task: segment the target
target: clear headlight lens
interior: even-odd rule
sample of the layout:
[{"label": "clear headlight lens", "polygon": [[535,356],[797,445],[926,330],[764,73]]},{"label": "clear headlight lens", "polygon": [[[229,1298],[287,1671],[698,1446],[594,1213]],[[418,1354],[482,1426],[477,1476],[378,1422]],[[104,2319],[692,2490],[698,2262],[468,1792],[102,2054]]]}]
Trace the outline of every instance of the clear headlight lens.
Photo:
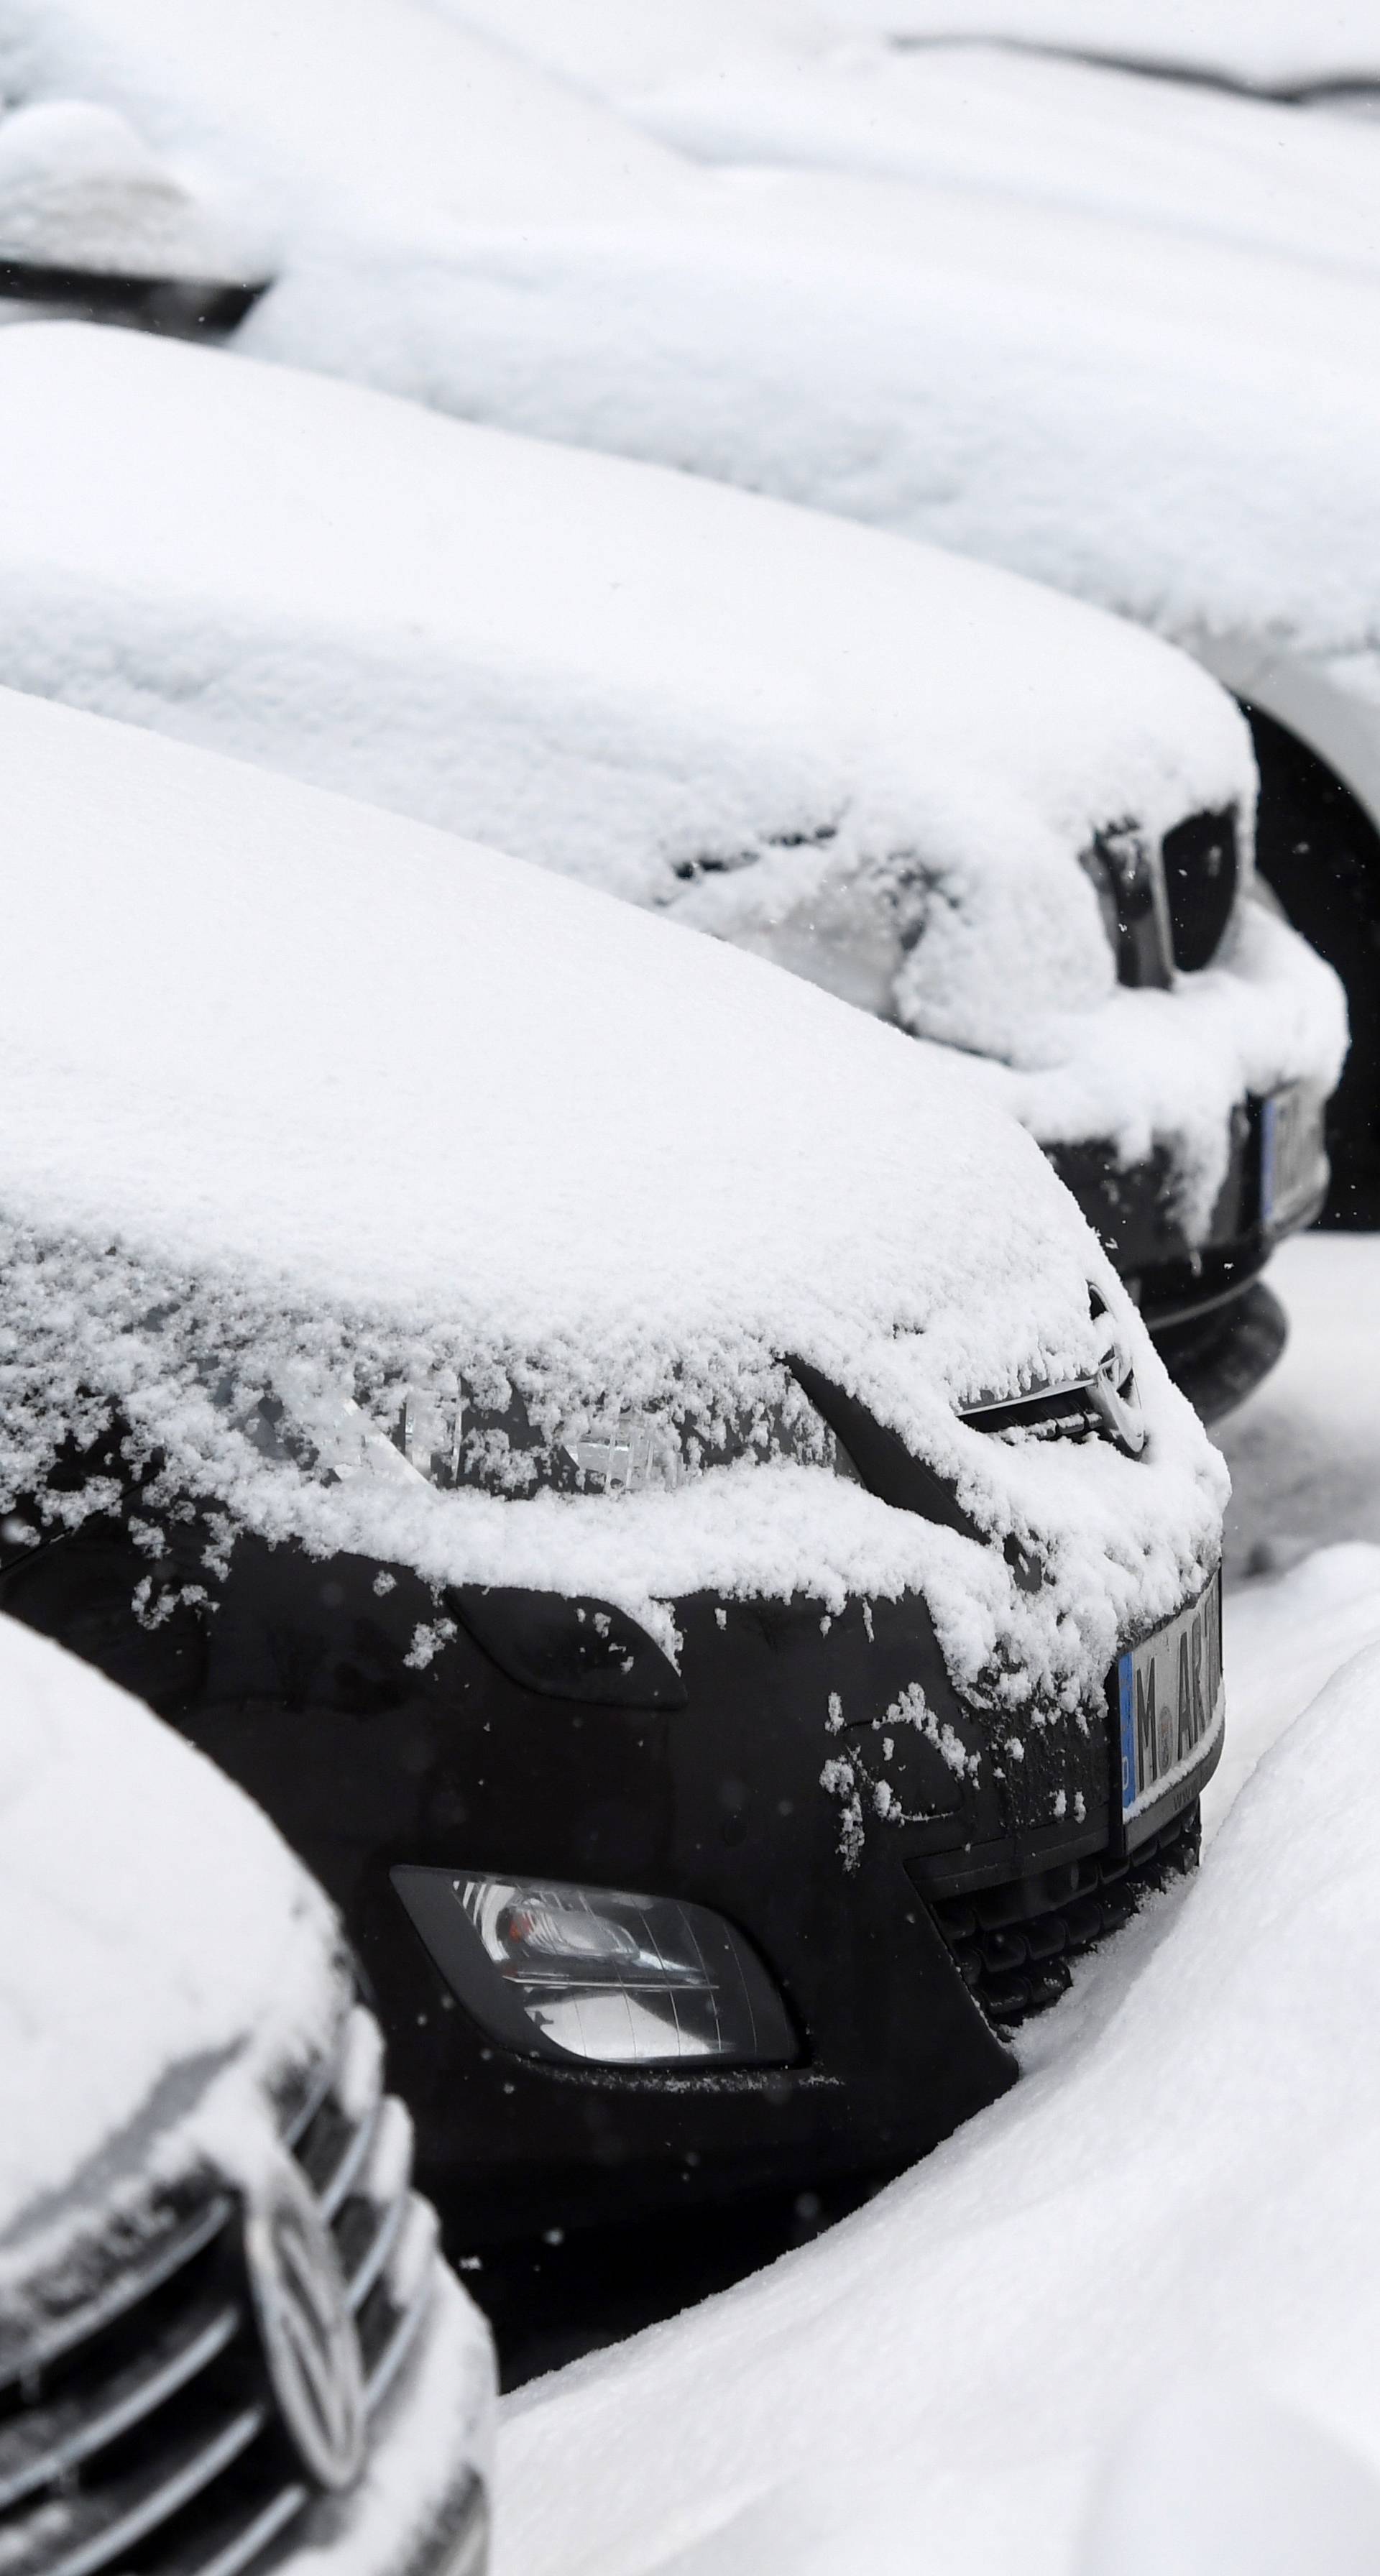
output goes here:
[{"label": "clear headlight lens", "polygon": [[399,1896],[457,1998],[498,2042],[522,2054],[631,2067],[790,2063],[799,2053],[785,2008],[760,1959],[741,1935],[712,1910],[673,1899],[546,1880],[523,1880],[402,1865],[391,1873]]}]

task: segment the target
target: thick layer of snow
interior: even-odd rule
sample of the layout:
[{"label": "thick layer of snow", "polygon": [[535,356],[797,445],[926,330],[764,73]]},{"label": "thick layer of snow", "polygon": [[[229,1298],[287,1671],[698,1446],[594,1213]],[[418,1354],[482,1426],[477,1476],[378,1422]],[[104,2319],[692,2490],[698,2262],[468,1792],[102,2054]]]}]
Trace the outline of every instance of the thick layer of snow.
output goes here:
[{"label": "thick layer of snow", "polygon": [[1380,32],[1370,0],[1328,0],[1325,6],[1306,6],[1306,0],[812,0],[816,11],[840,29],[930,40],[955,36],[992,37],[1215,76],[1268,90],[1380,76]]},{"label": "thick layer of snow", "polygon": [[[364,807],[30,698],[0,697],[7,822],[0,871],[13,976],[0,1029],[7,1116],[0,1156],[10,1363],[1,1391],[5,1477],[20,1488],[94,1388],[258,1527],[405,1557],[435,1579],[506,1581],[601,1594],[654,1618],[653,1598],[708,1584],[773,1591],[925,1588],[956,1678],[976,1682],[1009,1656],[1002,1703],[1093,1693],[1126,1625],[1167,1613],[1200,1581],[1217,1548],[1221,1468],[1090,1233],[1027,1136],[975,1096],[965,1065],[749,958],[558,877]],[[629,1403],[659,1408],[708,1441],[747,1409],[767,1429],[790,1398],[786,1351],[847,1385],[949,1477],[983,1529],[1022,1534],[1049,1564],[1041,1591],[1020,1593],[998,1550],[887,1507],[818,1464],[711,1465],[674,1491],[625,1496],[438,1491],[383,1444],[391,1470],[328,1485],[252,1446],[214,1390],[277,1388],[301,1413],[354,1387],[381,1406],[391,1386],[518,1383],[553,1438]],[[1088,1311],[1094,1281],[1143,1383],[1152,1446],[1139,1462],[1103,1443],[1009,1446],[957,1421],[954,1405],[1094,1367],[1107,1335]]]},{"label": "thick layer of snow", "polygon": [[[1133,2440],[1150,2529],[1171,2530],[1180,2456],[1146,2453],[1146,2438],[1190,2379],[1221,2419],[1244,2379],[1236,2416],[1272,2403],[1303,2423],[1276,2454],[1280,2513],[1311,2484],[1317,2554],[1292,2563],[1351,2570],[1340,2544],[1380,2468],[1380,2226],[1370,2182],[1380,2141],[1370,1962],[1380,1933],[1373,1818],[1380,1787],[1380,1650],[1341,1672],[1261,1763],[1225,1824],[1196,1886],[1132,1928],[1048,2025],[1018,2089],[851,2221],[724,2297],[510,2400],[499,2456],[507,2503],[499,2569],[560,2576],[754,2576],[762,2567],[933,2576],[1068,2576],[1086,2534],[1080,2576],[1140,2576],[1121,2513],[1088,2527],[1090,2490]],[[1313,2422],[1364,2466],[1354,2472],[1307,2436]],[[1235,2468],[1224,2436],[1217,2491]]]},{"label": "thick layer of snow", "polygon": [[190,21],[175,0],[0,0],[0,81],[23,100],[81,91],[125,112],[157,148],[192,152],[279,229],[281,281],[243,326],[243,348],[375,383],[478,419],[684,466],[1006,562],[1192,642],[1247,632],[1316,653],[1368,652],[1380,622],[1371,536],[1380,499],[1380,374],[1374,361],[1376,289],[1310,264],[975,190],[780,171],[697,169],[605,108],[406,0],[255,0]]},{"label": "thick layer of snow", "polygon": [[[86,1665],[9,1621],[0,1621],[0,2038],[4,2115],[0,2122],[0,2323],[10,2294],[72,2236],[77,2218],[107,2191],[136,2206],[164,2173],[184,2178],[200,2145],[231,2172],[256,2145],[265,2085],[322,2053],[349,1997],[333,1911],[256,1807],[204,1759]],[[165,2082],[164,2098],[137,2160],[115,2158],[83,2186],[83,2170],[148,2113]]]},{"label": "thick layer of snow", "polygon": [[43,266],[99,271],[127,277],[235,279],[259,276],[265,248],[205,207],[114,110],[78,101],[52,101],[0,116],[0,258]]},{"label": "thick layer of snow", "polygon": [[0,680],[218,748],[493,842],[756,949],[919,1033],[995,1055],[992,1091],[1043,1140],[1111,1136],[1128,1159],[1168,1147],[1190,1212],[1206,1220],[1220,1180],[1232,1102],[1301,1077],[1331,1086],[1343,1042],[1336,987],[1292,933],[1248,914],[1219,967],[1167,997],[1120,991],[1092,886],[1077,860],[1101,826],[1133,820],[1152,841],[1189,812],[1235,804],[1246,843],[1255,787],[1246,728],[1225,695],[1186,658],[1136,630],[963,559],[667,472],[485,431],[327,380],[128,335],[48,324],[0,334]]},{"label": "thick layer of snow", "polygon": [[[725,45],[712,16],[694,48],[687,29],[678,60],[659,65],[646,41],[630,43],[624,60],[596,42],[605,0],[587,0],[583,10],[561,10],[562,60],[555,62],[539,12],[540,58],[574,78],[586,43],[606,95],[663,140],[709,161],[809,166],[993,192],[1224,240],[1373,275],[1380,258],[1380,152],[1370,129],[1204,88],[1186,89],[1100,66],[992,46],[937,45],[906,52],[858,45],[821,52],[787,40],[746,49]],[[495,8],[525,37],[528,11],[497,0]],[[471,0],[452,0],[469,16]]]}]

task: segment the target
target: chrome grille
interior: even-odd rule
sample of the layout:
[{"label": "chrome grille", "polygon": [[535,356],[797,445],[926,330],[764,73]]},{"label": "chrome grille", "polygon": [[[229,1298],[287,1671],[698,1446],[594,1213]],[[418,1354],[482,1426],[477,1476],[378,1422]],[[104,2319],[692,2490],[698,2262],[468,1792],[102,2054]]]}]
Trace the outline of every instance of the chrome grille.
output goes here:
[{"label": "chrome grille", "polygon": [[1041,1387],[1016,1400],[984,1401],[963,1409],[961,1418],[974,1429],[1018,1440],[1110,1440],[1127,1455],[1138,1456],[1146,1443],[1134,1371],[1111,1355],[1102,1368],[1083,1377]]},{"label": "chrome grille", "polygon": [[[234,2198],[219,2193],[165,2237],[151,2262],[128,2273],[98,2305],[74,2317],[0,2387],[0,2576],[236,2576],[257,2566],[311,2504],[314,2494],[283,2431],[256,2331]],[[372,2016],[357,2006],[347,2018],[335,2060],[283,2133],[333,2237],[359,2340],[368,2414],[377,2413],[423,2322],[435,2273],[437,2230],[432,2210],[411,2192],[412,2125],[402,2105],[383,2091],[383,2046]]]}]

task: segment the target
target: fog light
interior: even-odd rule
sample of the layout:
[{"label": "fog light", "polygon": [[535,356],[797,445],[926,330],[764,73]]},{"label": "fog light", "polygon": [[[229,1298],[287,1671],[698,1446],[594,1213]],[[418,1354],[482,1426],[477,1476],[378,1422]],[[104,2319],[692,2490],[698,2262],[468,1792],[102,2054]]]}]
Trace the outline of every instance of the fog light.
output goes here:
[{"label": "fog light", "polygon": [[421,1937],[459,2000],[494,2038],[513,2051],[547,2058],[636,2067],[788,2063],[799,2053],[785,2009],[763,1965],[747,1942],[714,1911],[674,1899],[590,1888],[560,1881],[472,1875],[419,1866],[399,1866],[392,1880]]}]

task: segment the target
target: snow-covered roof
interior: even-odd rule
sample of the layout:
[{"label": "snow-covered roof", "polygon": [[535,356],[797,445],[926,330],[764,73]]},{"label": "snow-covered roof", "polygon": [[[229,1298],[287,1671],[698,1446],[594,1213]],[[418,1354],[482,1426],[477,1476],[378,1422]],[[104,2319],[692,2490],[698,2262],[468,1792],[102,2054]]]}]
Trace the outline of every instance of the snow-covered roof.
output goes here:
[{"label": "snow-covered roof", "polygon": [[1237,806],[1246,839],[1255,786],[1245,726],[1223,693],[1189,660],[1138,630],[964,559],[691,478],[457,423],[341,384],[131,335],[37,324],[0,333],[0,680],[219,748],[487,840],[758,949],[915,1031],[991,1054],[997,1093],[1043,1137],[1112,1136],[1134,1155],[1164,1142],[1205,1218],[1219,1184],[1232,1102],[1295,1077],[1333,1078],[1341,1028],[1328,979],[1279,925],[1252,924],[1255,945],[1175,1002],[1165,1046],[1163,997],[1122,992],[1081,855],[1101,828],[1133,822],[1153,840],[1189,812]]},{"label": "snow-covered roof", "polygon": [[[6,815],[0,874],[11,975],[0,1021],[0,1195],[12,1360],[0,1390],[0,1467],[11,1492],[32,1484],[67,1427],[112,1402],[195,1483],[263,1530],[404,1559],[434,1581],[505,1581],[600,1595],[656,1620],[655,1601],[707,1586],[775,1592],[926,1589],[955,1672],[982,1673],[1015,1637],[1011,1691],[1098,1688],[1121,1628],[1173,1608],[1217,1551],[1222,1471],[1192,1414],[1170,1386],[1101,1250],[1028,1137],[975,1094],[962,1064],[747,956],[561,878],[391,815],[8,692],[0,700]],[[262,1454],[225,1386],[335,1405],[357,1388],[378,1413],[401,1385],[468,1386],[513,1383],[555,1425],[651,1405],[705,1441],[702,1469],[676,1488],[622,1496],[441,1490],[403,1462],[333,1483]],[[713,1465],[726,1420],[771,1420],[790,1396],[782,1355],[809,1360],[859,1396],[948,1477],[981,1528],[1039,1535],[1051,1576],[1038,1595],[1018,1594],[1001,1551],[899,1510],[805,1459],[743,1451]],[[1103,1442],[1012,1447],[956,1420],[955,1406],[1096,1366],[1108,1329],[1089,1311],[1091,1282],[1144,1382],[1152,1449],[1134,1461]]]},{"label": "snow-covered roof", "polygon": [[333,1911],[260,1812],[207,1761],[89,1667],[8,1619],[0,1623],[0,2036],[4,2113],[0,2123],[0,2332],[9,2322],[9,2302],[87,2226],[119,2207],[133,2219],[161,2180],[182,2182],[203,2154],[234,2175],[266,2129],[261,2095],[287,2069],[315,2063],[331,2039],[348,1994]]}]

